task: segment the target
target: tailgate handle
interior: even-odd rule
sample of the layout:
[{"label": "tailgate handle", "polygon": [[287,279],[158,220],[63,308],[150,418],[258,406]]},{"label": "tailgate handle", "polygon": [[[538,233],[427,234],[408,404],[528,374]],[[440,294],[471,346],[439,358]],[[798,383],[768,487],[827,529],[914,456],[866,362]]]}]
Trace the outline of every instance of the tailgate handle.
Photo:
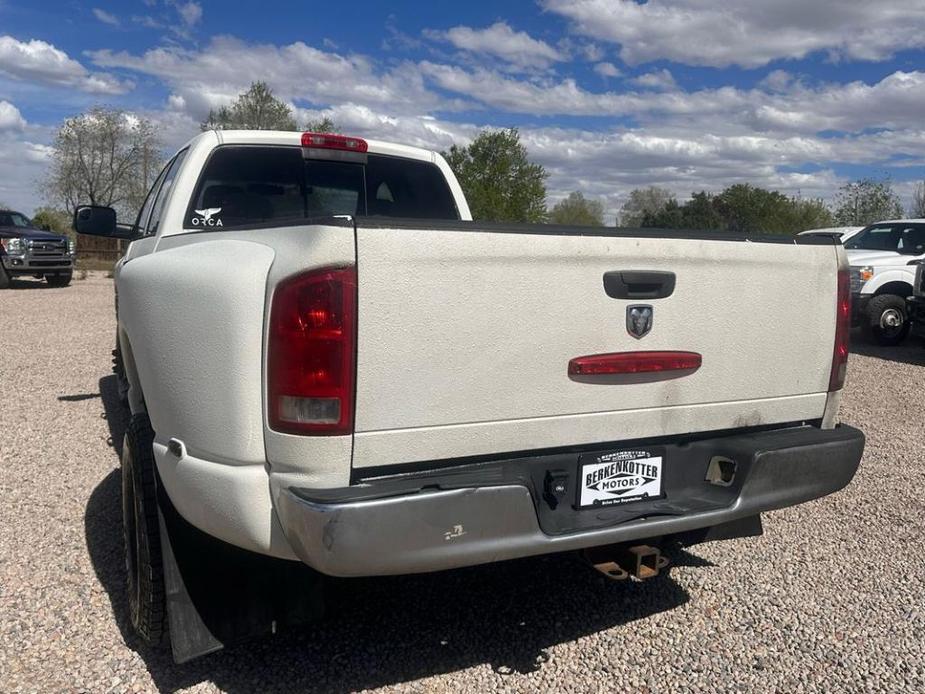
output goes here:
[{"label": "tailgate handle", "polygon": [[674,292],[676,277],[673,272],[661,271],[613,271],[604,273],[603,278],[604,290],[610,298],[638,300],[666,298]]}]

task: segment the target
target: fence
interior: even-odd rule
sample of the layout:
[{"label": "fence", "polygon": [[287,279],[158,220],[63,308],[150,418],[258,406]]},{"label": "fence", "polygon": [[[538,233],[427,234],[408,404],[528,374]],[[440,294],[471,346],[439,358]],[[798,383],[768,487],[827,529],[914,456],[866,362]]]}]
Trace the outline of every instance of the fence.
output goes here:
[{"label": "fence", "polygon": [[77,235],[77,255],[80,260],[92,261],[113,264],[120,258],[123,253],[122,243],[120,240],[100,237]]}]

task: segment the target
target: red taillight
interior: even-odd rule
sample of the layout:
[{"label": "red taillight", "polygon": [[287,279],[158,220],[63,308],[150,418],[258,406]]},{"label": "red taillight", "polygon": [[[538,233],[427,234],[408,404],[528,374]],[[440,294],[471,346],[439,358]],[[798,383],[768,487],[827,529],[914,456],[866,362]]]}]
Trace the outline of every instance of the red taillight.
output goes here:
[{"label": "red taillight", "polygon": [[301,142],[302,147],[318,149],[340,150],[352,152],[365,153],[368,151],[368,145],[365,140],[358,138],[335,134],[306,132],[302,134]]},{"label": "red taillight", "polygon": [[849,350],[851,319],[851,303],[849,271],[845,269],[837,272],[837,280],[836,324],[834,346],[829,385],[829,392],[842,389],[845,383]]},{"label": "red taillight", "polygon": [[287,433],[325,435],[350,434],[353,428],[356,327],[356,273],[354,268],[328,268],[287,279],[278,285],[273,296],[268,338],[268,410],[271,429]]},{"label": "red taillight", "polygon": [[702,356],[697,353],[678,351],[643,351],[592,355],[573,358],[568,364],[568,375],[573,376],[608,375],[650,373],[699,369],[702,363]]}]

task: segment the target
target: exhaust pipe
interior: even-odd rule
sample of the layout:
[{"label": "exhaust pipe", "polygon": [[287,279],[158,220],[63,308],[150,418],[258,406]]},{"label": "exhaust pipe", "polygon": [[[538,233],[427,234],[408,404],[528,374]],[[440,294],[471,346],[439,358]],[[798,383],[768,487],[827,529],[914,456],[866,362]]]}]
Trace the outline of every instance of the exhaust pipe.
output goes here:
[{"label": "exhaust pipe", "polygon": [[638,580],[645,580],[658,576],[661,570],[667,567],[671,561],[658,548],[646,545],[618,545],[605,547],[592,548],[584,551],[584,556],[593,568],[610,580],[625,580],[632,577]]}]

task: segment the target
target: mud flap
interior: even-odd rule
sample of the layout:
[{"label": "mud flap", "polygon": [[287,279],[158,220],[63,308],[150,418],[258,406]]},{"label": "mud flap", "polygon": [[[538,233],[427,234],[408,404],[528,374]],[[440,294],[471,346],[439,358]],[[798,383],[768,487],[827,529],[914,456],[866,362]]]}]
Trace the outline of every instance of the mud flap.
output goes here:
[{"label": "mud flap", "polygon": [[173,656],[176,663],[182,663],[194,658],[223,649],[225,645],[216,638],[202,620],[187,591],[173,552],[163,513],[159,510],[159,522],[168,616],[168,625]]},{"label": "mud flap", "polygon": [[202,532],[185,521],[174,508],[162,487],[158,484],[158,506],[170,639],[174,661],[182,663],[252,638],[319,621],[323,614],[323,576],[300,562],[270,558],[229,545]]}]

